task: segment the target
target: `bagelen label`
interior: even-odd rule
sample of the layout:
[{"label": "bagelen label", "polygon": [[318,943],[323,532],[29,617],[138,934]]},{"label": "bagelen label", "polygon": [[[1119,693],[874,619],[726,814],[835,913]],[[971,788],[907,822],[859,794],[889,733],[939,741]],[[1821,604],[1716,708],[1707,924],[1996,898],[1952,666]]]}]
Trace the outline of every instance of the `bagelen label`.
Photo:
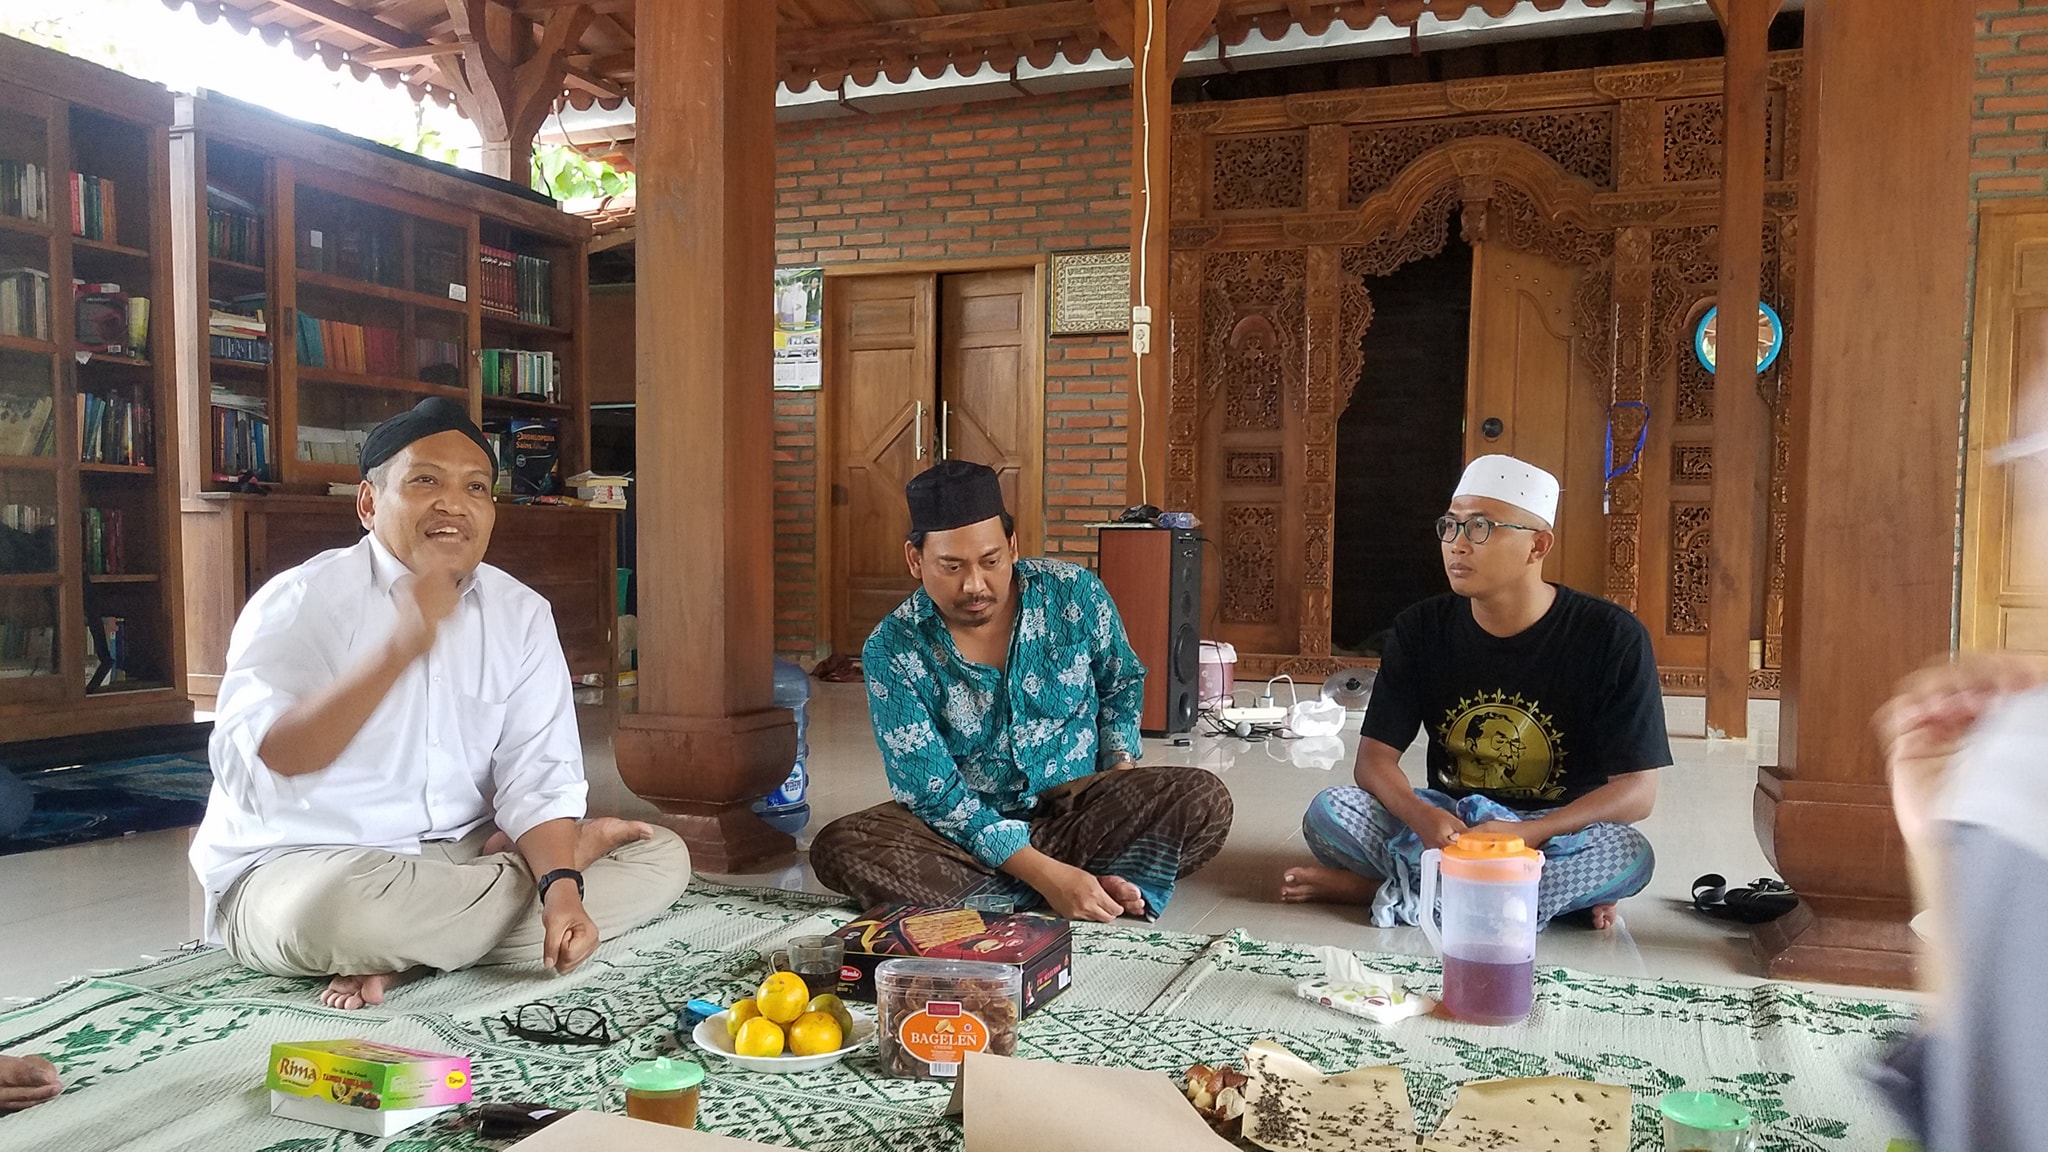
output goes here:
[{"label": "bagelen label", "polygon": [[977,1015],[963,1011],[958,1002],[929,1002],[924,1009],[908,1016],[899,1027],[898,1037],[903,1049],[932,1066],[957,1066],[968,1051],[981,1052],[987,1050],[991,1037],[990,1029]]}]

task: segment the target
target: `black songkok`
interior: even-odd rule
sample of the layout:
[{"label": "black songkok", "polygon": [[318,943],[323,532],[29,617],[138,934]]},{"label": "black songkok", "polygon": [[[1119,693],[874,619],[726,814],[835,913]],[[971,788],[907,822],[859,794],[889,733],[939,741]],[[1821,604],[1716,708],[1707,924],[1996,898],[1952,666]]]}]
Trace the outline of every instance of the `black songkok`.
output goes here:
[{"label": "black songkok", "polygon": [[426,437],[446,431],[460,432],[477,445],[491,462],[494,472],[498,462],[496,453],[483,433],[470,419],[465,407],[451,398],[430,397],[421,401],[412,409],[382,422],[369,433],[361,450],[361,472],[366,479],[372,470],[388,461],[408,445]]},{"label": "black songkok", "polygon": [[928,533],[948,530],[999,517],[1006,511],[997,474],[986,465],[948,458],[909,480],[905,489],[913,532]]}]

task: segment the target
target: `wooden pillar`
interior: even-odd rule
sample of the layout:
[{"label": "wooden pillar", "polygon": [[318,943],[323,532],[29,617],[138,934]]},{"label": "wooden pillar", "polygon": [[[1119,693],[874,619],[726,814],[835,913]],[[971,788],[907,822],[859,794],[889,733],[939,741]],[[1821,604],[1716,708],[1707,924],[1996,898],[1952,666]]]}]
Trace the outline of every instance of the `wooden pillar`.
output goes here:
[{"label": "wooden pillar", "polygon": [[772,321],[775,8],[758,0],[694,0],[642,7],[636,29],[638,60],[637,506],[640,625],[639,711],[621,717],[615,745],[621,778],[689,842],[697,868],[715,872],[740,871],[794,849],[792,838],[766,827],[748,808],[785,778],[794,763],[796,735],[791,712],[773,707]]},{"label": "wooden pillar", "polygon": [[1772,977],[1903,985],[1912,977],[1909,883],[1870,717],[1904,674],[1948,648],[1954,576],[1958,419],[1968,263],[1968,176],[1974,24],[1970,0],[1873,5],[1853,0],[1808,0],[1801,241],[1793,322],[1788,557],[1780,764],[1761,770],[1756,805],[1758,833],[1767,854],[1803,899],[1794,913],[1753,930],[1758,953]]},{"label": "wooden pillar", "polygon": [[1747,735],[1749,653],[1762,553],[1761,529],[1769,435],[1768,414],[1756,388],[1758,357],[1753,334],[1760,289],[1766,148],[1767,33],[1780,0],[1725,0],[1717,7],[1725,30],[1724,113],[1716,367],[1714,392],[1712,508],[1706,710],[1707,735],[1740,739]]},{"label": "wooden pillar", "polygon": [[1165,493],[1169,403],[1168,244],[1170,195],[1171,83],[1180,57],[1171,51],[1167,0],[1132,0],[1133,26],[1129,52],[1132,63],[1133,125],[1131,220],[1132,375],[1128,411],[1129,488],[1129,503],[1157,503]]}]

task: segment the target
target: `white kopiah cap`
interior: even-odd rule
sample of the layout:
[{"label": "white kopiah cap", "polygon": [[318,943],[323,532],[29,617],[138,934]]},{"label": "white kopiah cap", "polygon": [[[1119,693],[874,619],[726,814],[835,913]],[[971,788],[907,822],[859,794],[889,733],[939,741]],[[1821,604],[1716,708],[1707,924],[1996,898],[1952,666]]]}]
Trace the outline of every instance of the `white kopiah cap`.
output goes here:
[{"label": "white kopiah cap", "polygon": [[1452,498],[1471,496],[1498,500],[1526,510],[1536,515],[1547,525],[1554,525],[1560,490],[1559,481],[1549,472],[1511,456],[1497,454],[1478,457],[1466,467]]}]

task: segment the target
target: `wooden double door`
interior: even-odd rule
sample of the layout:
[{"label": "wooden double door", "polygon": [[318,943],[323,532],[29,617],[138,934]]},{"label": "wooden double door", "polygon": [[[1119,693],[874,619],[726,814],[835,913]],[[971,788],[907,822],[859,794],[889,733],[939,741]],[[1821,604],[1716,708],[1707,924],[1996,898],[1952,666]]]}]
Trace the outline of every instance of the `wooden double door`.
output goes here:
[{"label": "wooden double door", "polygon": [[902,550],[910,525],[903,489],[908,480],[943,458],[986,463],[999,477],[1023,555],[1035,555],[1042,545],[1044,409],[1042,287],[1038,266],[971,271],[828,276],[825,295],[826,359],[824,445],[829,469],[829,640],[835,653],[857,654],[876,623],[914,590]]},{"label": "wooden double door", "polygon": [[2042,500],[2048,493],[2048,457],[2034,454],[2002,464],[1993,452],[2004,444],[2048,432],[2048,202],[2029,200],[1996,205],[1984,211],[1979,226],[1967,468],[1960,641],[1964,649],[2048,652],[2048,546]]}]

